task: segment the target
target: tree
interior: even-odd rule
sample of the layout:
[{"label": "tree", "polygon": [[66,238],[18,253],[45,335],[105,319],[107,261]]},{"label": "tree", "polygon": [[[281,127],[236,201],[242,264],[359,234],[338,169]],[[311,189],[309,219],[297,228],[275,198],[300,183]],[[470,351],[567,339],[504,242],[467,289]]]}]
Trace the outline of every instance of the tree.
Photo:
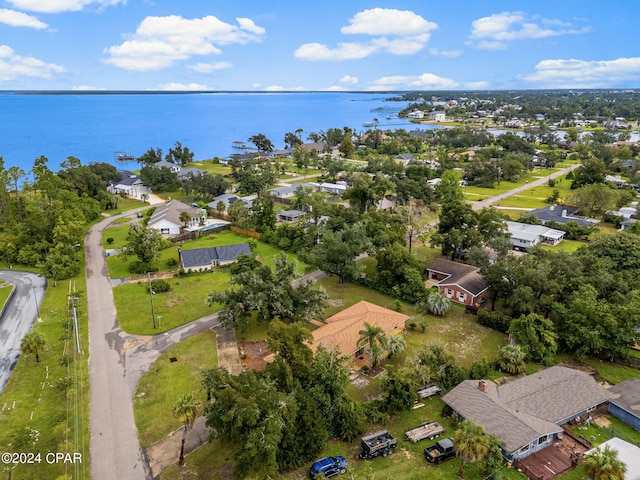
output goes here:
[{"label": "tree", "polygon": [[172,407],[172,413],[174,417],[180,420],[183,424],[183,432],[179,460],[179,465],[184,464],[184,447],[188,430],[192,428],[195,420],[202,406],[200,400],[196,399],[193,394],[190,393],[181,395]]},{"label": "tree", "polygon": [[[231,218],[233,222],[238,222],[242,219],[248,216],[248,212],[244,202],[236,201],[229,206],[227,213]],[[223,206],[224,208],[224,203]]]},{"label": "tree", "polygon": [[260,133],[249,137],[248,141],[254,144],[259,151],[264,152],[273,152],[274,147],[271,141],[270,141],[264,134]]},{"label": "tree", "polygon": [[191,219],[191,217],[190,213],[186,211],[182,211],[179,215],[179,220],[184,223],[184,227],[187,227],[188,224]]},{"label": "tree", "polygon": [[[301,140],[300,136],[293,132],[288,132],[284,134],[284,139],[285,147],[288,148],[294,148],[298,145],[302,144],[302,140]],[[298,132],[298,130],[295,131]]]},{"label": "tree", "polygon": [[163,158],[161,149],[156,149],[150,148],[143,155],[137,158],[137,162],[145,166],[149,166],[162,161]]},{"label": "tree", "polygon": [[294,377],[299,378],[305,378],[308,374],[313,358],[313,352],[307,344],[310,344],[313,340],[311,333],[305,325],[299,322],[287,324],[275,319],[270,325],[267,335],[267,342],[270,350],[281,357],[291,369]]},{"label": "tree", "polygon": [[597,448],[590,454],[585,457],[584,464],[586,472],[594,480],[624,480],[627,469],[626,464],[619,459],[617,451],[607,445],[603,448]]},{"label": "tree", "polygon": [[460,423],[459,428],[453,433],[454,448],[457,454],[462,459],[458,474],[458,478],[463,478],[464,473],[464,469],[467,463],[478,461],[488,454],[490,449],[490,437],[485,435],[482,426],[476,424],[470,420],[466,419]]},{"label": "tree", "polygon": [[184,178],[182,178],[182,187],[184,192],[188,195],[192,193],[201,198],[206,197],[215,197],[224,193],[229,188],[229,184],[221,175],[199,174],[190,173]]},{"label": "tree", "polygon": [[372,179],[367,173],[358,172],[349,179],[350,188],[343,194],[343,198],[349,200],[350,206],[360,213],[364,213],[370,208],[375,206],[377,202],[381,201],[388,192],[392,191],[395,185],[388,179],[381,175],[377,175]]},{"label": "tree", "polygon": [[388,353],[388,358],[390,358],[394,355],[404,352],[406,348],[406,342],[404,336],[399,333],[388,337],[386,343],[386,349]]},{"label": "tree", "polygon": [[170,148],[169,152],[166,156],[165,160],[183,166],[183,167],[189,165],[193,161],[194,153],[190,151],[188,147],[183,147],[181,142],[177,141],[172,149]]},{"label": "tree", "polygon": [[163,166],[159,168],[153,166],[145,166],[140,169],[140,178],[144,184],[154,192],[159,193],[177,189],[182,185],[176,173],[172,172],[169,168]]},{"label": "tree", "polygon": [[547,364],[551,363],[557,351],[557,335],[552,321],[538,314],[532,313],[512,320],[508,332],[523,349],[527,358],[532,361]]},{"label": "tree", "polygon": [[316,246],[311,255],[311,259],[314,264],[327,273],[338,275],[340,284],[344,283],[345,276],[350,273],[354,272],[356,264],[355,260],[357,256],[365,252],[369,248],[370,243],[366,236],[365,230],[363,225],[359,223],[352,225],[347,225],[343,229],[336,232],[328,229],[322,230],[320,244]]},{"label": "tree", "polygon": [[158,230],[151,228],[144,228],[140,223],[135,223],[130,226],[126,244],[122,247],[122,253],[124,257],[131,255],[135,255],[139,261],[147,265],[151,265],[156,261],[165,242],[162,236]]},{"label": "tree", "polygon": [[459,178],[457,173],[452,170],[448,170],[442,173],[441,181],[435,188],[437,198],[444,204],[455,201],[464,200],[464,193],[459,183]]},{"label": "tree", "polygon": [[[216,207],[216,211],[219,213],[223,213],[226,209],[225,203],[221,200],[217,202]],[[243,203],[241,202],[235,202],[238,203]]]},{"label": "tree", "polygon": [[519,374],[524,372],[525,362],[524,364],[525,357],[525,353],[519,345],[508,345],[499,349],[497,363],[500,368],[506,372],[512,374]]},{"label": "tree", "polygon": [[591,216],[598,218],[602,218],[605,212],[616,207],[616,201],[619,196],[619,192],[613,189],[609,185],[602,183],[592,183],[583,186],[574,190],[567,200],[569,204],[578,207],[581,215]]},{"label": "tree", "polygon": [[355,154],[356,150],[350,135],[345,135],[340,143],[339,148],[340,154],[345,158],[351,158]]},{"label": "tree", "polygon": [[430,313],[436,316],[444,316],[451,306],[451,300],[439,291],[433,291],[429,293],[421,307],[422,312],[426,309]]},{"label": "tree", "polygon": [[276,222],[275,205],[274,201],[266,190],[261,191],[253,202],[252,207],[252,212],[250,217],[254,227],[257,232],[264,232],[269,229],[272,230],[275,226]]},{"label": "tree", "polygon": [[385,351],[386,350],[387,340],[382,329],[374,325],[370,325],[367,321],[364,324],[364,329],[359,331],[359,337],[357,345],[361,347],[368,345],[369,347],[369,356],[372,368],[375,368],[381,361]]},{"label": "tree", "polygon": [[588,158],[582,161],[582,165],[572,172],[574,178],[571,185],[571,189],[579,188],[586,185],[598,183],[603,183],[606,175],[606,167],[603,161],[597,158]]},{"label": "tree", "polygon": [[41,362],[40,361],[39,353],[45,348],[46,342],[39,332],[35,331],[31,331],[22,338],[20,347],[23,354],[33,354],[35,357],[37,363]]}]

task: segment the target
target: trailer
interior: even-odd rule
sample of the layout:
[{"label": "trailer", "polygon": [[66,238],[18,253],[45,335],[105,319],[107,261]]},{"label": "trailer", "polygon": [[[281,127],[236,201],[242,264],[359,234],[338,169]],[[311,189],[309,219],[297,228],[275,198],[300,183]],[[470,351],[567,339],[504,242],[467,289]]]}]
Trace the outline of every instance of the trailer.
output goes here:
[{"label": "trailer", "polygon": [[431,440],[441,435],[446,430],[437,422],[425,422],[417,427],[405,432],[405,434],[408,440],[414,443],[416,443],[422,440],[427,439]]},{"label": "trailer", "polygon": [[392,453],[398,442],[388,431],[382,430],[361,438],[361,452],[358,458],[365,459],[370,459],[379,456],[386,456]]}]

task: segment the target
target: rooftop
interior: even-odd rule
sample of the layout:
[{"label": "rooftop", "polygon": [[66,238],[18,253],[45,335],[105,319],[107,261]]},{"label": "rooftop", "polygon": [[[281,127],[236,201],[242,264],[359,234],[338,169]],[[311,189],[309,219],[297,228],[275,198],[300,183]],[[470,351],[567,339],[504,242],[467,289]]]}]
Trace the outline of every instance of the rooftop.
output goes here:
[{"label": "rooftop", "polygon": [[489,287],[480,273],[478,268],[473,266],[440,258],[436,258],[428,268],[428,270],[448,275],[448,277],[438,282],[438,286],[457,285],[463,288],[473,295],[478,295]]}]

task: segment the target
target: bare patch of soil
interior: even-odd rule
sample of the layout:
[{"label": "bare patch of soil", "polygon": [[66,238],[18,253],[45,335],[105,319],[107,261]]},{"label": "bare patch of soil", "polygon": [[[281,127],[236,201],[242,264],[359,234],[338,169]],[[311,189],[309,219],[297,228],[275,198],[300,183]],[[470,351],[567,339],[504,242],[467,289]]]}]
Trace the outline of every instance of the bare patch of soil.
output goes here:
[{"label": "bare patch of soil", "polygon": [[266,363],[265,358],[273,353],[268,348],[266,339],[262,341],[252,342],[246,342],[238,341],[238,347],[239,353],[243,367],[246,369],[261,371],[266,368]]},{"label": "bare patch of soil", "polygon": [[369,380],[361,376],[359,376],[352,381],[352,385],[357,388],[364,388],[370,384]]},{"label": "bare patch of soil", "polygon": [[605,416],[601,416],[592,420],[593,423],[599,427],[603,428],[607,428],[611,426],[611,423],[609,419]]}]

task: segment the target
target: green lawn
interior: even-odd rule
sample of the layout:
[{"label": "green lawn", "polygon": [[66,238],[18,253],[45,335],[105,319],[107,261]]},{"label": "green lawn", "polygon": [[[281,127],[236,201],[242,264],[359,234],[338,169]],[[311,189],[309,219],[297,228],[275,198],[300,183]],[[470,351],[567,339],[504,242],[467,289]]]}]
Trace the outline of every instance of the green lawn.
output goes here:
[{"label": "green lawn", "polygon": [[207,303],[207,297],[210,292],[226,290],[229,286],[230,273],[222,268],[214,272],[185,277],[167,279],[173,289],[169,292],[152,295],[156,318],[161,315],[160,324],[154,330],[151,309],[150,296],[147,289],[148,285],[146,281],[124,284],[114,288],[113,293],[120,326],[127,333],[143,335],[154,335],[174,328],[215,312],[220,309],[220,305],[209,307]]},{"label": "green lawn", "polygon": [[200,161],[196,162],[193,162],[188,166],[198,168],[207,172],[214,175],[219,174],[225,176],[231,174],[231,167],[223,164],[217,163],[210,161]]},{"label": "green lawn", "polygon": [[588,243],[575,240],[564,240],[555,246],[541,245],[541,249],[542,248],[546,250],[558,252],[558,251],[569,252],[573,252],[577,251],[580,247],[588,245],[586,244]]},{"label": "green lawn", "polygon": [[[134,415],[141,445],[143,449],[180,427],[181,423],[171,415],[171,409],[173,404],[182,393],[194,393],[204,406],[206,402],[206,393],[202,390],[200,372],[206,368],[213,368],[217,366],[217,347],[215,335],[211,330],[206,330],[168,349],[155,361],[150,370],[142,376],[137,386],[134,398]],[[170,358],[174,358],[178,360],[171,363]]]},{"label": "green lawn", "polygon": [[134,198],[128,197],[122,197],[118,203],[118,208],[110,210],[106,210],[102,213],[113,216],[126,211],[141,207],[147,206],[149,204],[143,201]]},{"label": "green lawn", "polygon": [[[69,281],[59,282],[57,288],[50,282],[40,307],[41,323],[36,323],[34,327],[45,339],[46,347],[40,354],[41,361],[37,364],[33,355],[21,355],[0,399],[0,450],[11,453],[15,434],[27,427],[39,431],[39,437],[35,446],[22,451],[42,452],[43,458],[46,452],[60,452],[65,450],[65,439],[74,437],[73,426],[77,417],[79,428],[77,445],[69,445],[70,451],[82,453],[81,477],[88,477],[90,472],[89,429],[89,375],[87,362],[88,328],[86,309],[85,281],[84,274],[71,280],[75,284],[79,300],[77,314],[82,353],[75,356],[74,339],[65,337],[64,325],[67,319],[67,302],[69,290]],[[13,478],[58,478],[66,472],[63,463],[51,464],[43,461],[38,464],[17,466],[12,472]],[[68,405],[75,405],[77,393],[77,410],[68,410]],[[77,368],[74,376],[74,361]]]},{"label": "green lawn", "polygon": [[7,301],[10,295],[14,288],[15,287],[11,284],[4,284],[4,281],[0,281],[0,312],[2,312]]}]

